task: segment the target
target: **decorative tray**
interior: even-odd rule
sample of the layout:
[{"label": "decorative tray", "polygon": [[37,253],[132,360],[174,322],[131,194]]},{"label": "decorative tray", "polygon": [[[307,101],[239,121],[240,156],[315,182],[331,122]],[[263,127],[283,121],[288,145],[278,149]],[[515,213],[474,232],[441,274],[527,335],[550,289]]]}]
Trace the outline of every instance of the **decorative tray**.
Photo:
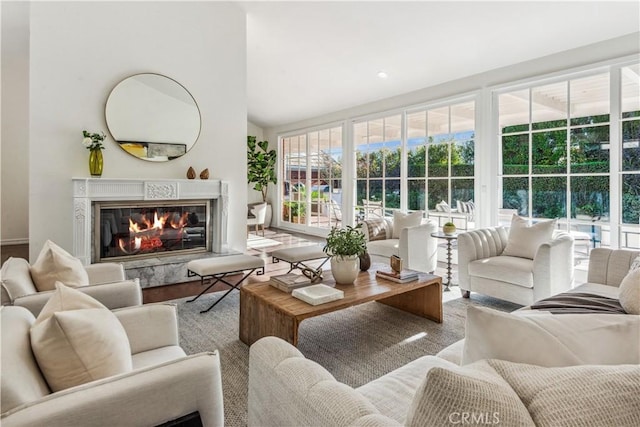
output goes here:
[{"label": "decorative tray", "polygon": [[344,292],[323,284],[318,284],[292,290],[292,296],[295,297],[312,305],[317,305],[333,301],[344,298]]}]

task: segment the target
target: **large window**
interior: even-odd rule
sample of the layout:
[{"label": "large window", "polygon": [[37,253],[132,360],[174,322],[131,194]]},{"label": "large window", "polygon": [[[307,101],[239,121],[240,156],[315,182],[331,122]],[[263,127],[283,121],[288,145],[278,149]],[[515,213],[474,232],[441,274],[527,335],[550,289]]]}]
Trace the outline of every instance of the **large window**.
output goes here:
[{"label": "large window", "polygon": [[281,218],[283,223],[303,225],[316,228],[330,228],[340,224],[341,220],[342,176],[342,127],[338,126],[285,137],[281,139],[282,175],[281,196],[282,203]]},{"label": "large window", "polygon": [[640,64],[621,68],[621,120],[620,124],[622,137],[621,152],[621,171],[620,175],[622,192],[621,209],[621,246],[640,248],[640,231],[637,227],[640,223]]},{"label": "large window", "polygon": [[[443,107],[413,111],[407,114],[407,147],[408,210],[436,210],[436,205],[444,201],[452,208],[461,208],[462,203],[474,202],[474,149],[475,103],[472,101]],[[468,212],[468,207],[460,209]]]},{"label": "large window", "polygon": [[399,209],[401,204],[401,187],[400,183],[401,171],[401,139],[402,117],[400,113],[382,118],[355,123],[353,129],[356,158],[356,208],[361,218],[382,217],[392,209]]}]

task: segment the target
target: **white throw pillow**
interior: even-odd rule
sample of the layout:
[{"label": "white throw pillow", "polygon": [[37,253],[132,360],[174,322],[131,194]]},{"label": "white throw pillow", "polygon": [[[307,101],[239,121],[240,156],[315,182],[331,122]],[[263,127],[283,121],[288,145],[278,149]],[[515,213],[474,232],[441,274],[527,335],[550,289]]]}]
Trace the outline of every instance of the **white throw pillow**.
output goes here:
[{"label": "white throw pillow", "polygon": [[485,359],[498,359],[549,367],[566,366],[585,364],[640,364],[640,317],[621,314],[557,314],[541,313],[534,310],[520,312],[516,315],[481,307],[469,306],[467,313],[462,365]]},{"label": "white throw pillow", "polygon": [[640,269],[633,269],[624,277],[619,286],[619,301],[623,309],[629,314],[640,315]]},{"label": "white throw pillow", "polygon": [[414,227],[420,225],[422,221],[423,215],[423,211],[418,211],[411,213],[406,214],[398,211],[394,211],[393,222],[393,227],[392,238],[399,240],[402,229],[410,227]]},{"label": "white throw pillow", "polygon": [[116,316],[99,302],[86,294],[65,286],[60,283],[56,283],[57,290],[45,305],[31,328],[31,346],[40,369],[50,388],[54,392],[103,378],[132,371],[131,349],[126,332]]},{"label": "white throw pillow", "polygon": [[638,255],[632,262],[631,266],[629,271],[636,270],[640,269],[640,255]]},{"label": "white throw pillow", "polygon": [[542,244],[550,241],[553,235],[553,232],[556,226],[557,220],[541,221],[529,226],[527,220],[514,214],[512,220],[506,247],[502,253],[505,256],[509,256],[533,259],[538,249]]},{"label": "white throw pillow", "polygon": [[88,275],[80,260],[74,257],[59,246],[47,239],[37,259],[30,269],[31,276],[34,283],[39,292],[53,290],[55,289],[55,284],[58,280],[68,286],[75,287],[85,286],[89,284],[89,280]]}]

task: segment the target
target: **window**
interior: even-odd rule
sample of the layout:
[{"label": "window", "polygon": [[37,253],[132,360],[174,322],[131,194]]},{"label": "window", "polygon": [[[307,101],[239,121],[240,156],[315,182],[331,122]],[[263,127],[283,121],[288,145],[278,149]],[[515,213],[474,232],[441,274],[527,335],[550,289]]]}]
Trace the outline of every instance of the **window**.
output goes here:
[{"label": "window", "polygon": [[337,126],[281,138],[281,148],[283,184],[281,188],[282,212],[282,222],[292,224],[301,224],[309,227],[322,228],[330,228],[337,225],[341,222],[342,170],[342,126]]},{"label": "window", "polygon": [[609,192],[610,147],[609,100],[609,74],[605,73],[505,93],[498,95],[498,108],[501,149],[502,208],[516,209],[520,215],[536,218],[558,218],[577,222],[608,222],[610,209]]},{"label": "window", "polygon": [[622,139],[621,150],[621,185],[622,189],[621,208],[621,246],[626,247],[640,248],[640,231],[637,227],[640,223],[640,63],[635,65],[621,68],[621,115],[620,122]]},{"label": "window", "polygon": [[474,202],[474,154],[475,102],[471,101],[442,107],[411,112],[407,114],[407,148],[408,210],[436,210],[436,205],[444,201],[452,208],[461,207],[461,202]]}]

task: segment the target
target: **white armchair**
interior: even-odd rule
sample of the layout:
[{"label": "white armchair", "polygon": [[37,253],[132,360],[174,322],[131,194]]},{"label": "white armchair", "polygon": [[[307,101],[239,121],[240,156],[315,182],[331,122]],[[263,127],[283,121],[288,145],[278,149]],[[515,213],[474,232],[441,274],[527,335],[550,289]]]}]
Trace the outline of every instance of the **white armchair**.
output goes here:
[{"label": "white armchair", "polygon": [[[91,296],[110,309],[115,309],[142,304],[142,292],[138,279],[126,280],[124,268],[121,263],[101,263],[84,266],[89,278],[89,285],[78,287],[78,290]],[[0,273],[2,300],[2,305],[13,305],[25,307],[37,316],[55,290],[38,292],[31,276],[29,263],[26,259],[10,257],[3,265]]]},{"label": "white armchair", "polygon": [[551,240],[539,246],[533,259],[502,255],[507,244],[509,231],[507,227],[498,226],[466,232],[458,235],[458,253],[459,285],[464,297],[468,297],[471,291],[480,293],[522,305],[529,305],[540,299],[572,289],[574,280],[573,265],[573,238],[567,233],[555,230]]},{"label": "white armchair", "polygon": [[254,205],[250,208],[251,215],[247,219],[247,226],[255,226],[255,231],[257,236],[259,226],[261,226],[262,232],[263,237],[264,235],[264,227],[266,219],[267,205],[266,203],[262,203]]},{"label": "white armchair", "polygon": [[189,418],[193,423],[198,416],[203,426],[224,426],[224,417],[220,362],[218,352],[187,356],[178,343],[178,333],[176,307],[168,304],[152,304],[113,311],[126,332],[131,347],[133,371],[89,382],[52,393],[49,388],[31,349],[30,330],[35,320],[34,316],[23,307],[0,307],[2,373],[1,378],[2,412],[0,422],[4,427],[45,425],[54,426],[82,426],[97,425],[112,426],[157,425]]},{"label": "white armchair", "polygon": [[388,263],[392,255],[400,256],[404,263],[403,267],[423,272],[433,272],[437,265],[437,240],[430,235],[438,230],[437,223],[432,220],[423,220],[422,224],[403,228],[396,233],[399,237],[394,239],[394,222],[388,218],[380,219],[384,227],[383,238],[376,240],[369,239],[374,233],[370,233],[369,228],[371,221],[363,221],[363,232],[367,241],[367,250],[373,261]]}]

